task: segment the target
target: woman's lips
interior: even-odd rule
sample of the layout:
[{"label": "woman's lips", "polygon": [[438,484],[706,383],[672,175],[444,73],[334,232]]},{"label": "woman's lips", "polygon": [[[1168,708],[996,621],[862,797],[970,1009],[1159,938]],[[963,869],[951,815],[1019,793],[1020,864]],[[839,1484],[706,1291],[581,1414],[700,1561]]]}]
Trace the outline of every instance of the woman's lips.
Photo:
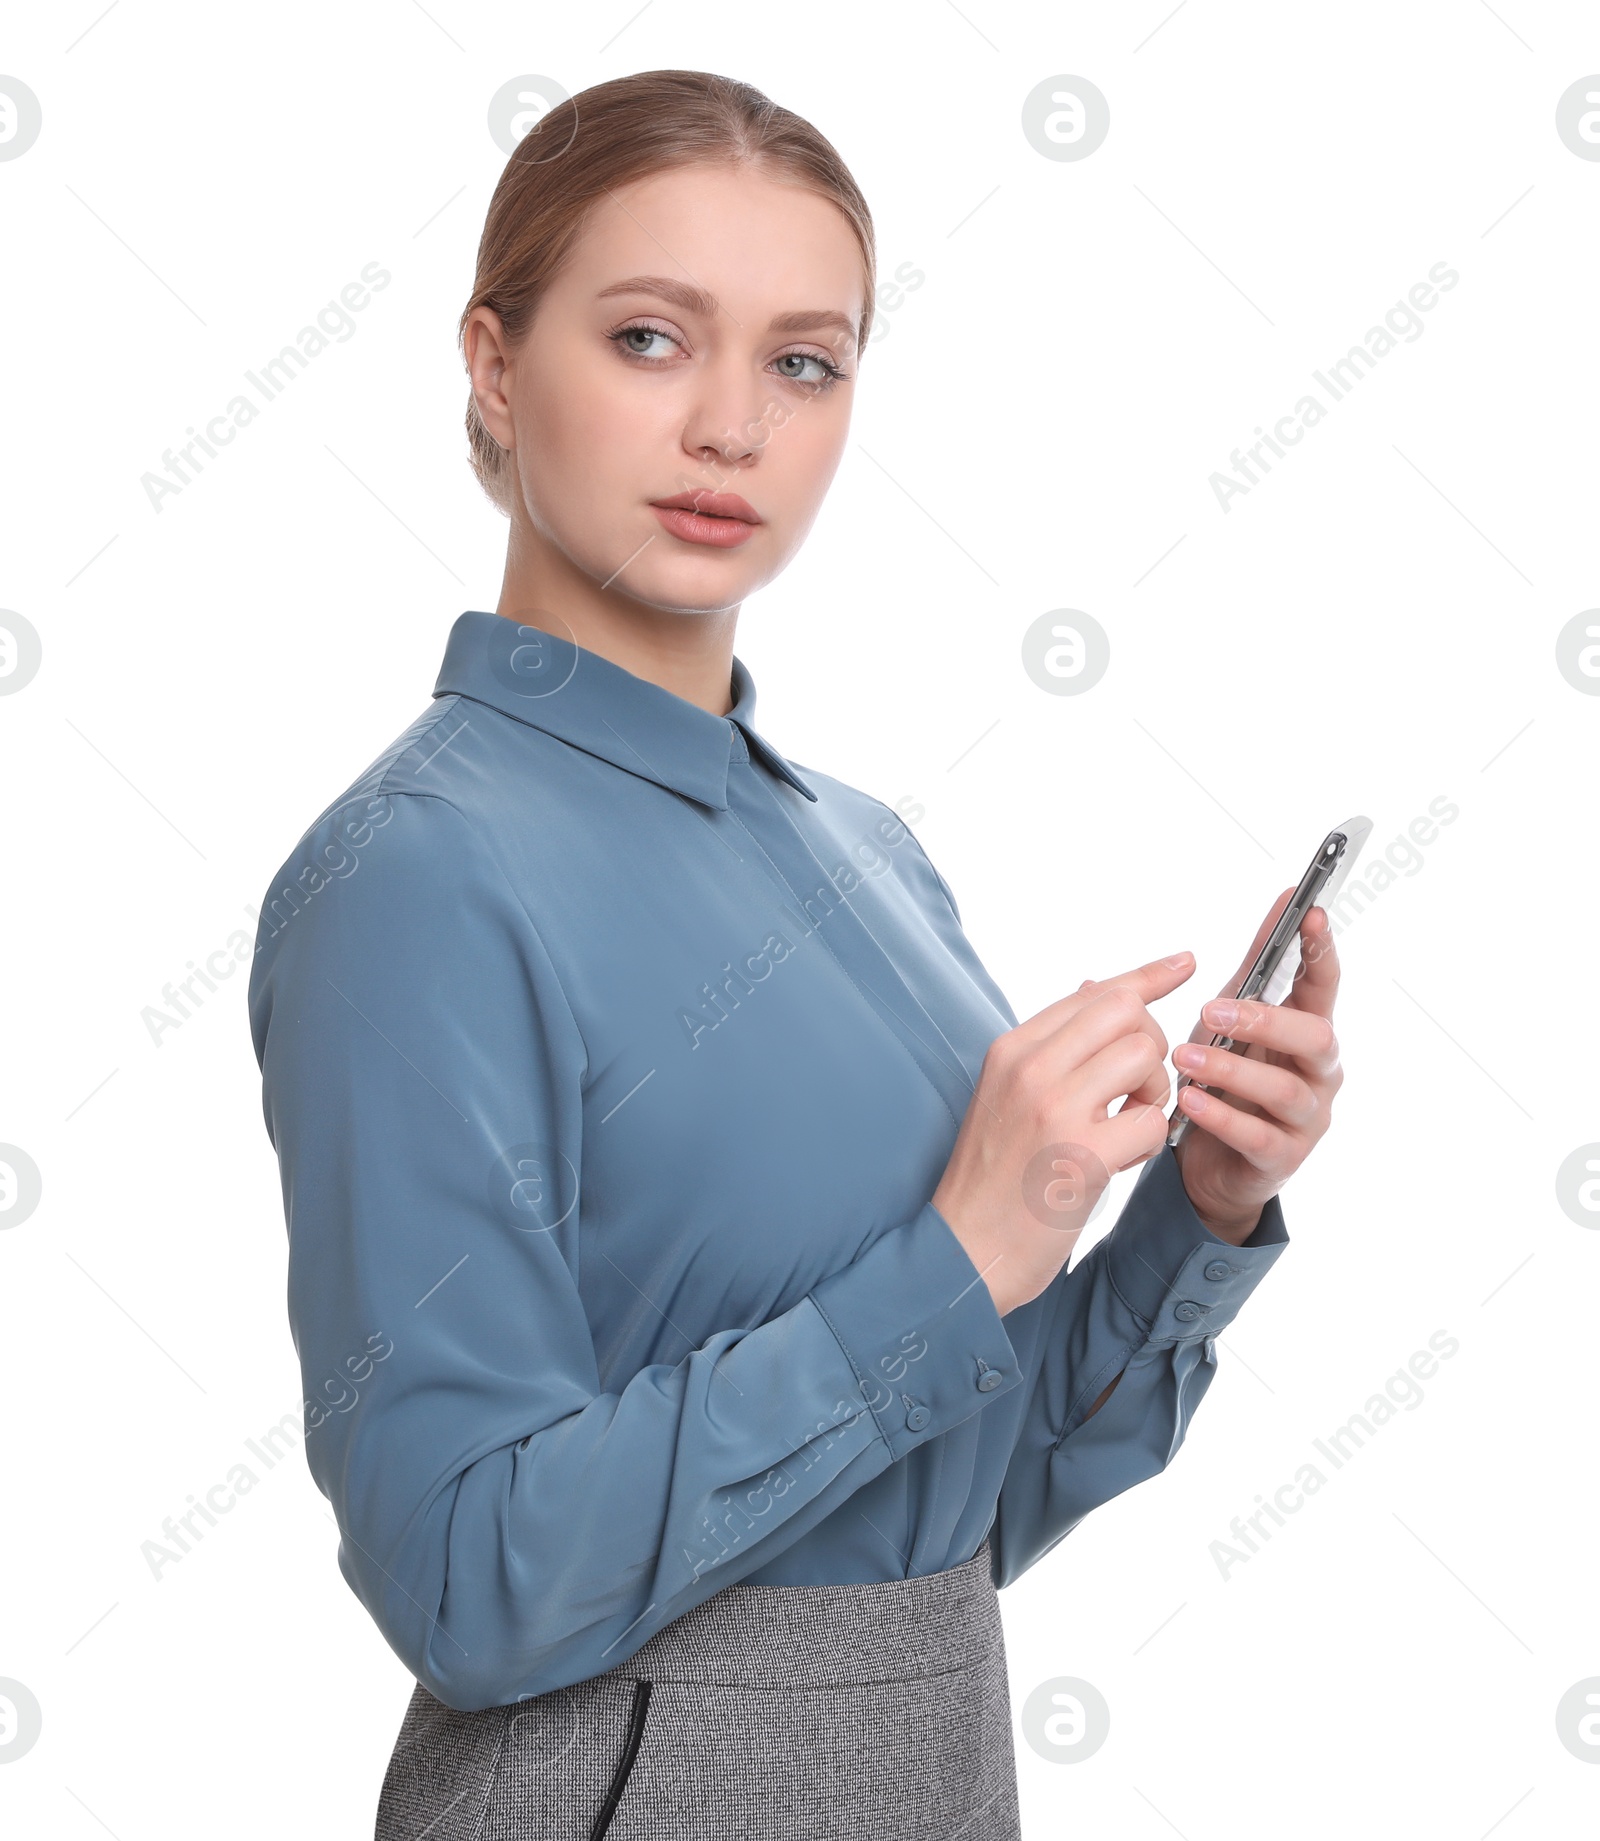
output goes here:
[{"label": "woman's lips", "polygon": [[739,495],[704,492],[695,492],[652,503],[652,508],[667,530],[683,541],[715,547],[737,547],[750,539],[760,522],[758,515]]}]

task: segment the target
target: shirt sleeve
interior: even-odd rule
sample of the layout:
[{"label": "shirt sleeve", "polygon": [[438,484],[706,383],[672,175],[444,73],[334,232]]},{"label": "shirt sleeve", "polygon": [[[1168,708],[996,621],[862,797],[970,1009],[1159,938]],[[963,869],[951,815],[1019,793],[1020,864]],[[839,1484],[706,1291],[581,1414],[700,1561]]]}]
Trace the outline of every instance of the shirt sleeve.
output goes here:
[{"label": "shirt sleeve", "polygon": [[[1215,1340],[1289,1243],[1281,1203],[1276,1195],[1265,1204],[1257,1228],[1237,1247],[1210,1233],[1189,1201],[1173,1148],[1164,1146],[1146,1163],[1115,1226],[1035,1300],[1004,1320],[1034,1380],[1002,1486],[991,1536],[992,1573],[998,1587],[1016,1580],[1098,1506],[1164,1469],[1176,1453],[1216,1370]],[[1121,1373],[1114,1392],[1092,1417],[1085,1417],[1107,1383]]]},{"label": "shirt sleeve", "polygon": [[1023,1371],[985,1283],[947,1222],[924,1202],[782,1314],[760,1323],[730,1323],[681,1354],[604,1385],[579,1285],[586,1047],[540,934],[478,832],[455,806],[431,794],[383,793],[332,809],[307,836],[265,901],[249,1000],[268,1131],[279,1161],[288,1231],[288,1310],[303,1382],[306,1460],[340,1527],[340,1571],[400,1659],[442,1703],[464,1711],[509,1703],[617,1667],[660,1628],[780,1553],[892,1463],[1022,1385]]}]

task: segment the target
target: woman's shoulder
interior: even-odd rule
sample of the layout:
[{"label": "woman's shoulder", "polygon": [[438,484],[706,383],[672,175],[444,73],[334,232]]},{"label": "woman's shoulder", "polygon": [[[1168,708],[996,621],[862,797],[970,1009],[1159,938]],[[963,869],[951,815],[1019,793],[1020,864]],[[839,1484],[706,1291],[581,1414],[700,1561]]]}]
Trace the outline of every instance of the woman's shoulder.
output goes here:
[{"label": "woman's shoulder", "polygon": [[451,771],[451,745],[467,722],[455,696],[437,699],[315,815],[273,874],[263,908],[270,918],[274,905],[319,892],[327,882],[347,879],[381,835],[390,876],[432,878],[480,850],[480,829],[473,807],[473,777]]},{"label": "woman's shoulder", "polygon": [[470,724],[459,697],[452,695],[437,698],[326,806],[308,828],[309,833],[342,808],[366,800],[417,794],[457,805],[462,804],[463,786],[450,772],[449,752],[452,744]]},{"label": "woman's shoulder", "polygon": [[496,713],[453,694],[439,696],[332,799],[325,804],[301,835],[299,848],[349,821],[353,812],[369,811],[374,822],[392,812],[398,801],[416,810],[416,830],[455,831],[463,824],[471,831],[480,831],[493,806],[504,797],[505,780],[494,760],[484,756],[485,731],[494,730]]}]

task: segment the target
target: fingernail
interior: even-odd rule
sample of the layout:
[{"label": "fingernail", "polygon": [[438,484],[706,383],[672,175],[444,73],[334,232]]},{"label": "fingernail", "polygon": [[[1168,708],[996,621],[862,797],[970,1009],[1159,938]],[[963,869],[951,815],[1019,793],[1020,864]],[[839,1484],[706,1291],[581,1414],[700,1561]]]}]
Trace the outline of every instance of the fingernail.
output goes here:
[{"label": "fingernail", "polygon": [[1207,1004],[1205,1008],[1206,1020],[1216,1026],[1224,1027],[1234,1024],[1238,1019],[1238,1005],[1230,1000],[1217,1000]]},{"label": "fingernail", "polygon": [[1167,965],[1176,968],[1188,963],[1192,956],[1189,952],[1183,951],[1165,958],[1163,962]]}]

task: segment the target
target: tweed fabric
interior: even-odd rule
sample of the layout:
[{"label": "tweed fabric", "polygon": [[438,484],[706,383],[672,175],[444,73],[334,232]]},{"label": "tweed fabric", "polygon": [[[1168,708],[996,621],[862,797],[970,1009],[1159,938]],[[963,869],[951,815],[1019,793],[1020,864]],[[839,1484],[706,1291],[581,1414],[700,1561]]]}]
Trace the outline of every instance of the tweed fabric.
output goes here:
[{"label": "tweed fabric", "polygon": [[930,1575],[878,1583],[801,1586],[731,1585],[657,1633],[615,1670],[509,1705],[470,1713],[448,1708],[417,1684],[383,1784],[374,1841],[597,1841],[873,1841],[1020,1841],[1017,1782],[1003,1632],[988,1540],[968,1562]]}]

